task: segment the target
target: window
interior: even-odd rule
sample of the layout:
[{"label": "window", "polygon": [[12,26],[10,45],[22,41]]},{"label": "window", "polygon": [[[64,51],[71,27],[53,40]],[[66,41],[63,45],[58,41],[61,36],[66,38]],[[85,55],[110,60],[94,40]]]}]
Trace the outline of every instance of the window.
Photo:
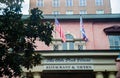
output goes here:
[{"label": "window", "polygon": [[73,11],[72,10],[68,10],[67,9],[66,14],[73,14]]},{"label": "window", "polygon": [[96,14],[104,14],[104,10],[98,10],[97,9]]},{"label": "window", "polygon": [[73,6],[73,0],[66,0],[66,6]]},{"label": "window", "polygon": [[60,5],[60,1],[58,0],[53,0],[53,7],[59,7]]},{"label": "window", "polygon": [[86,42],[80,39],[74,39],[74,37],[70,34],[65,35],[66,37],[66,42],[63,43],[63,41],[62,43],[60,39],[56,39],[53,41],[53,45],[52,46],[53,50],[85,50],[86,48]]},{"label": "window", "polygon": [[62,44],[62,49],[65,50],[74,50],[74,47],[73,36],[69,34],[67,34],[66,37],[67,41],[66,42]]},{"label": "window", "polygon": [[54,11],[51,13],[56,15],[61,13],[58,11]]},{"label": "window", "polygon": [[107,36],[109,37],[110,49],[120,49],[120,36],[112,35]]},{"label": "window", "polygon": [[116,26],[109,27],[104,29],[104,31],[106,34],[107,35],[108,35],[110,47],[110,49],[120,49],[120,26],[114,25]]},{"label": "window", "polygon": [[103,0],[95,0],[96,2],[95,1],[96,5],[97,6],[102,6],[103,4]]},{"label": "window", "polygon": [[86,6],[86,0],[79,0],[79,5],[82,6]]},{"label": "window", "polygon": [[87,14],[87,11],[85,10],[80,10],[80,14]]},{"label": "window", "polygon": [[43,0],[37,0],[37,6],[42,7],[44,6]]}]

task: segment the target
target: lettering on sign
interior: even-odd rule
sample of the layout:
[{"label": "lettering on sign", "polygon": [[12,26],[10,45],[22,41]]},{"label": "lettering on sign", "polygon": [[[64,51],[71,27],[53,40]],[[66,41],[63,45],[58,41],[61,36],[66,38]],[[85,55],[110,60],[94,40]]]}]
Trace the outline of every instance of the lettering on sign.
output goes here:
[{"label": "lettering on sign", "polygon": [[44,68],[44,70],[93,70],[93,65],[45,65]]},{"label": "lettering on sign", "polygon": [[42,64],[48,64],[61,63],[85,63],[92,62],[92,59],[88,58],[46,58],[42,60]]}]

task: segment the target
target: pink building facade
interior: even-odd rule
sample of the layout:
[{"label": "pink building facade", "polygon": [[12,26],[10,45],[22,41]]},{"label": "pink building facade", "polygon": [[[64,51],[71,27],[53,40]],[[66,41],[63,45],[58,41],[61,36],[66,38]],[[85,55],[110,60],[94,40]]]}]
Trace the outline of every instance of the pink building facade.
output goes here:
[{"label": "pink building facade", "polygon": [[[66,35],[68,34],[72,36],[73,37],[72,41],[71,39],[66,41],[66,45],[67,45],[67,41],[69,45],[69,40],[72,44],[73,41],[73,46],[72,50],[78,50],[80,45],[82,46],[81,50],[99,50],[103,49],[101,50],[108,49],[106,50],[110,49],[110,45],[109,36],[104,30],[107,28],[108,29],[112,27],[118,27],[119,29],[120,25],[120,15],[115,14],[111,14],[109,15],[82,15],[83,21],[84,29],[86,33],[86,35],[88,39],[88,41],[87,42],[83,40],[82,40],[81,36],[80,27],[80,15],[59,15],[55,18],[57,18],[59,22],[62,27],[65,34]],[[62,43],[59,33],[55,32],[53,32],[53,41],[50,45],[50,46],[43,45],[45,44],[38,41],[36,41],[37,46],[39,46],[35,49],[38,50],[54,50],[54,45],[58,45],[57,48],[57,50],[70,50],[68,49],[63,49],[63,44],[65,43]],[[48,20],[54,23],[54,20],[55,16],[53,15],[45,15],[45,20]],[[82,43],[84,44],[81,44]]]},{"label": "pink building facade", "polygon": [[[36,45],[39,46],[35,49],[36,51],[36,53],[40,53],[43,58],[40,65],[36,66],[32,69],[30,69],[31,73],[26,69],[24,69],[24,75],[26,76],[30,74],[33,75],[33,78],[117,78],[115,77],[119,78],[119,73],[116,72],[120,69],[116,67],[119,66],[120,66],[118,62],[116,65],[116,61],[115,61],[118,56],[120,52],[120,15],[118,14],[102,14],[104,15],[95,14],[91,15],[87,14],[88,15],[81,15],[83,19],[83,24],[86,35],[88,39],[88,41],[83,40],[81,36],[80,27],[80,15],[57,15],[56,18],[58,19],[59,23],[63,30],[65,34],[66,38],[66,42],[64,44],[61,39],[59,33],[53,31],[53,39],[52,43],[48,46],[45,45],[44,42],[36,41]],[[54,25],[55,16],[53,15],[44,15],[45,18],[43,19],[46,21],[51,21]]]}]

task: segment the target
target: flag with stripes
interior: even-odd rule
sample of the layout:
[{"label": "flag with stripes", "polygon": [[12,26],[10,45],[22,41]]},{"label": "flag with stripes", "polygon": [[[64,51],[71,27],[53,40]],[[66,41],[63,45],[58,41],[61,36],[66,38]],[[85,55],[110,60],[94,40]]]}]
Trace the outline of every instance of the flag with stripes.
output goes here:
[{"label": "flag with stripes", "polygon": [[80,29],[82,37],[83,40],[88,41],[88,39],[85,32],[83,22],[82,16],[80,16]]},{"label": "flag with stripes", "polygon": [[61,38],[63,42],[66,42],[66,38],[64,33],[62,27],[56,17],[55,20],[55,30],[59,33]]}]

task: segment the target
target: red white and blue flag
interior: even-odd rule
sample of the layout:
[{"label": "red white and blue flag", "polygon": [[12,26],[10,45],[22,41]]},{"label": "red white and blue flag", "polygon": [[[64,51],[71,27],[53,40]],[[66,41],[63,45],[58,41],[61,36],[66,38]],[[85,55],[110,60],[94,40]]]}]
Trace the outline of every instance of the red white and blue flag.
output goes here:
[{"label": "red white and blue flag", "polygon": [[56,17],[55,20],[55,30],[59,33],[61,38],[63,42],[66,42],[66,38],[64,33],[62,27]]},{"label": "red white and blue flag", "polygon": [[80,29],[82,37],[83,40],[88,41],[88,39],[85,32],[83,22],[81,15],[80,18]]}]

